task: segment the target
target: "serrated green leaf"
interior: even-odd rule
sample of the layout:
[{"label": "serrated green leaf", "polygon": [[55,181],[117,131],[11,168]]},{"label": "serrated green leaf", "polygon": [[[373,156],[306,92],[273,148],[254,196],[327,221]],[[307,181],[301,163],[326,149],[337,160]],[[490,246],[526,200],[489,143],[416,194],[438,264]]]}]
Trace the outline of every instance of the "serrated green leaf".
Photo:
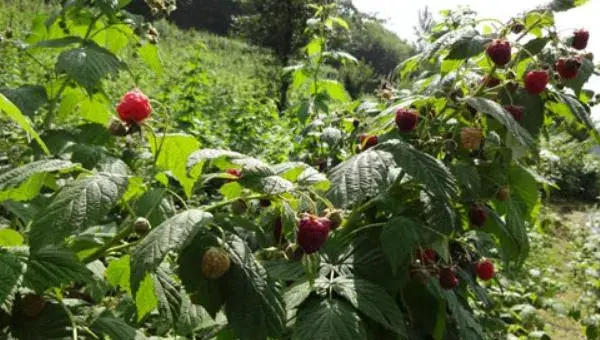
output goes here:
[{"label": "serrated green leaf", "polygon": [[456,229],[456,212],[451,202],[445,198],[441,198],[436,196],[432,196],[422,191],[420,195],[420,200],[423,204],[424,208],[424,215],[426,223],[433,229],[445,235],[449,235]]},{"label": "serrated green leaf", "polygon": [[5,114],[12,120],[20,126],[26,132],[34,138],[42,150],[46,155],[50,155],[50,152],[47,147],[43,141],[31,125],[30,121],[23,114],[18,107],[2,94],[0,92],[0,112]]},{"label": "serrated green leaf", "polygon": [[0,247],[10,247],[19,246],[23,244],[24,240],[23,236],[18,232],[15,230],[7,228],[0,228]]},{"label": "serrated green leaf", "polygon": [[76,164],[69,162],[71,161],[51,159],[49,160],[41,160],[32,162],[18,168],[16,168],[0,174],[0,191],[6,190],[8,188],[15,187],[21,184],[34,175],[40,173],[47,173],[69,169],[76,167]]},{"label": "serrated green leaf", "polygon": [[508,263],[512,261],[517,262],[520,260],[523,247],[520,242],[507,227],[506,224],[498,214],[492,210],[488,219],[483,227],[482,231],[492,234],[498,238],[498,240],[503,260]]},{"label": "serrated green leaf", "polygon": [[250,340],[254,339],[259,340],[279,336],[285,328],[286,315],[283,300],[273,281],[269,278],[265,269],[256,259],[244,241],[231,233],[227,238],[226,248],[230,254],[232,263],[231,267],[224,277],[224,290],[226,298],[225,311],[230,326],[235,330],[236,334]]},{"label": "serrated green leaf", "polygon": [[[324,90],[331,99],[342,102],[346,102],[352,99],[346,91],[343,85],[339,82],[335,80],[321,80],[317,82],[318,90]],[[311,84],[310,92],[314,93],[315,91],[314,84]]]},{"label": "serrated green leaf", "polygon": [[110,51],[91,42],[87,42],[84,46],[66,50],[59,55],[56,65],[56,71],[59,73],[65,73],[87,90],[89,94],[93,93],[94,88],[100,83],[102,79],[108,75],[116,75],[120,69],[126,69],[126,65]]},{"label": "serrated green leaf", "polygon": [[311,167],[307,167],[298,177],[297,182],[300,187],[312,187],[318,190],[326,190],[330,188],[330,183],[325,174],[319,172],[315,169]]},{"label": "serrated green leaf", "polygon": [[336,277],[333,282],[333,289],[341,296],[347,299],[355,308],[359,310],[365,315],[401,336],[407,339],[408,335],[404,322],[404,318],[393,297],[383,288],[366,280],[356,277]]},{"label": "serrated green leaf", "polygon": [[303,282],[297,283],[287,288],[285,292],[283,297],[285,302],[285,305],[288,310],[297,308],[299,306],[309,297],[312,292],[311,286],[309,281],[305,281]]},{"label": "serrated green leaf", "polygon": [[478,111],[482,112],[489,115],[507,128],[508,132],[522,145],[526,147],[532,147],[535,145],[535,141],[531,135],[513,118],[511,114],[506,111],[501,105],[487,98],[475,97],[470,97],[466,99],[467,103]]},{"label": "serrated green leaf", "polygon": [[419,233],[419,224],[413,220],[403,217],[396,217],[396,218],[389,220],[384,227],[380,235],[381,247],[387,258],[392,266],[392,272],[396,273],[398,269],[407,265],[415,248],[419,243],[420,238]]},{"label": "serrated green leaf", "polygon": [[158,299],[155,293],[154,282],[151,274],[147,274],[140,283],[139,287],[136,291],[135,300],[136,309],[137,313],[137,319],[138,321],[142,320],[145,316],[154,310],[158,305]]},{"label": "serrated green leaf", "polygon": [[358,313],[346,302],[337,299],[313,300],[301,307],[298,313],[297,318],[292,337],[293,340],[312,340],[317,339],[340,340],[346,340],[363,339],[367,338],[365,327]]},{"label": "serrated green leaf", "polygon": [[32,117],[38,110],[41,107],[48,102],[48,99],[45,88],[39,85],[26,85],[13,89],[2,89],[1,92],[26,115]]},{"label": "serrated green leaf", "polygon": [[[165,268],[159,267],[153,277],[154,281],[154,289],[158,302],[158,307],[159,313],[168,323],[172,325],[176,323],[180,316],[183,300],[182,302],[183,296],[178,284],[171,276],[169,271]],[[185,298],[189,299],[185,294]]]},{"label": "serrated green leaf", "polygon": [[327,196],[335,206],[343,208],[349,207],[366,199],[374,197],[384,190],[391,184],[389,176],[390,169],[390,165],[394,163],[394,157],[389,152],[377,150],[368,150],[354,156],[338,165],[330,172],[329,176],[331,183],[331,187],[327,194]]},{"label": "serrated green leaf", "polygon": [[479,197],[481,190],[481,180],[476,168],[473,165],[461,162],[454,165],[453,172],[457,179],[460,188],[464,195],[470,198],[474,199]]},{"label": "serrated green leaf", "polygon": [[391,140],[382,144],[383,149],[389,151],[394,157],[396,165],[404,172],[424,185],[426,189],[435,195],[441,198],[448,197],[453,197],[457,195],[456,181],[450,170],[439,160],[428,154],[422,152],[418,150],[411,145],[399,140]]},{"label": "serrated green leaf", "polygon": [[190,335],[198,328],[203,327],[201,328],[207,327],[218,326],[218,324],[211,324],[212,319],[210,317],[201,307],[194,305],[182,289],[179,293],[181,300],[181,307],[178,313],[180,316],[176,321],[176,325],[175,327],[177,334],[184,335]]},{"label": "serrated green leaf", "polygon": [[449,53],[444,59],[455,60],[466,59],[478,55],[484,51],[485,45],[489,40],[481,36],[477,31],[473,30],[474,31],[468,31],[463,33],[459,38],[455,40],[449,48],[450,49]]},{"label": "serrated green leaf", "polygon": [[113,340],[138,340],[147,338],[140,332],[139,332],[124,321],[116,316],[110,310],[105,310],[93,321],[89,327],[94,333],[109,336]]},{"label": "serrated green leaf", "polygon": [[243,188],[238,182],[234,181],[234,182],[227,183],[222,186],[219,190],[219,192],[223,195],[225,199],[229,200],[242,195],[243,189]]},{"label": "serrated green leaf", "polygon": [[147,43],[138,49],[138,53],[142,60],[147,64],[150,69],[158,75],[162,74],[163,69],[161,60],[159,55],[157,46],[153,44]]},{"label": "serrated green leaf", "polygon": [[573,89],[573,90],[578,97],[583,87],[588,81],[592,75],[594,70],[594,63],[590,60],[586,58],[581,58],[581,65],[579,69],[575,78],[566,80],[563,81],[566,87]]},{"label": "serrated green leaf", "polygon": [[518,196],[523,203],[524,203],[525,211],[523,211],[525,219],[529,220],[531,219],[530,214],[540,199],[540,189],[536,179],[528,170],[520,166],[510,166],[508,173],[508,178],[510,189],[510,193]]},{"label": "serrated green leaf", "polygon": [[262,263],[271,278],[275,280],[288,281],[296,281],[304,277],[304,269],[300,261],[278,260],[272,260],[270,261],[266,261]]},{"label": "serrated green leaf", "polygon": [[78,113],[81,117],[90,122],[99,124],[105,126],[107,126],[112,116],[114,115],[113,108],[109,99],[105,95],[101,93],[97,93],[97,94],[86,96],[80,99],[79,105],[79,109]]},{"label": "serrated green leaf", "polygon": [[27,261],[27,268],[24,278],[24,285],[29,287],[40,294],[50,287],[58,287],[62,285],[77,281],[87,281],[91,279],[92,274],[88,268],[82,263],[78,259],[72,251],[67,249],[51,246],[46,246],[31,253]]},{"label": "serrated green leaf", "polygon": [[174,205],[173,201],[168,195],[166,189],[158,188],[160,189],[152,189],[144,193],[137,202],[135,211],[136,211],[137,216],[141,216],[147,218],[152,226],[158,226],[176,213],[176,208]]},{"label": "serrated green leaf", "polygon": [[588,112],[580,101],[572,96],[561,92],[554,92],[562,103],[560,103],[557,105],[563,104],[567,106],[567,111],[571,115],[565,115],[565,110],[558,111],[564,116],[572,121],[576,121],[582,124],[587,128],[591,130],[596,131],[595,126]]},{"label": "serrated green leaf", "polygon": [[69,46],[73,44],[80,43],[84,40],[80,37],[74,36],[69,36],[53,39],[48,39],[40,41],[32,45],[28,46],[29,49],[44,48],[61,48]]},{"label": "serrated green leaf", "polygon": [[195,178],[188,176],[186,169],[186,164],[190,155],[199,148],[200,144],[193,136],[184,134],[168,134],[163,137],[159,137],[156,141],[152,136],[147,135],[149,145],[153,154],[157,159],[156,165],[163,170],[170,171],[182,186],[187,197],[191,197],[195,181]]},{"label": "serrated green leaf", "polygon": [[135,295],[141,282],[147,274],[156,270],[169,251],[178,251],[185,243],[190,241],[200,229],[206,226],[212,219],[212,215],[206,212],[195,209],[191,209],[183,212],[174,216],[151,230],[149,234],[134,248],[131,258],[131,285],[132,291]]},{"label": "serrated green leaf", "polygon": [[131,255],[127,254],[116,260],[111,261],[108,266],[105,272],[105,276],[107,280],[113,287],[122,289],[131,295],[130,274],[130,256]]},{"label": "serrated green leaf", "polygon": [[105,218],[107,213],[114,207],[127,187],[127,177],[111,176],[104,174],[96,174],[70,183],[55,195],[50,203],[35,219],[31,227],[30,242],[32,248],[36,249],[49,244],[62,244],[65,238],[76,232],[82,231]]},{"label": "serrated green leaf", "polygon": [[25,267],[18,257],[15,256],[0,249],[0,305],[4,304],[7,297],[11,295],[13,291],[21,280]]},{"label": "serrated green leaf", "polygon": [[475,320],[472,313],[465,309],[458,299],[455,293],[452,291],[445,290],[442,293],[445,298],[452,317],[455,321],[459,332],[462,339],[484,339],[484,334],[480,324]]},{"label": "serrated green leaf", "polygon": [[193,302],[204,307],[211,317],[215,318],[218,313],[225,302],[226,296],[223,281],[226,275],[216,280],[208,279],[203,273],[199,264],[206,250],[210,247],[215,247],[219,246],[219,241],[215,236],[207,232],[199,232],[187,247],[184,248],[178,258],[178,274],[186,290],[190,295]]},{"label": "serrated green leaf", "polygon": [[547,38],[535,38],[530,40],[522,46],[524,51],[520,51],[517,55],[515,59],[520,60],[523,58],[526,58],[532,55],[536,55],[540,53],[550,40]]},{"label": "serrated green leaf", "polygon": [[538,95],[534,95],[521,88],[520,88],[512,95],[513,105],[523,106],[524,110],[524,114],[520,123],[530,134],[532,137],[538,137],[545,119],[544,102],[542,98]]},{"label": "serrated green leaf", "polygon": [[188,170],[192,176],[199,176],[201,173],[201,169],[205,162],[214,160],[220,158],[234,159],[243,158],[249,157],[237,152],[227,150],[217,149],[203,149],[198,151],[193,152],[189,157],[186,164]]},{"label": "serrated green leaf", "polygon": [[260,177],[254,176],[244,176],[240,182],[244,185],[254,190],[265,194],[272,195],[277,195],[292,191],[294,187],[293,183],[281,177],[277,176]]}]

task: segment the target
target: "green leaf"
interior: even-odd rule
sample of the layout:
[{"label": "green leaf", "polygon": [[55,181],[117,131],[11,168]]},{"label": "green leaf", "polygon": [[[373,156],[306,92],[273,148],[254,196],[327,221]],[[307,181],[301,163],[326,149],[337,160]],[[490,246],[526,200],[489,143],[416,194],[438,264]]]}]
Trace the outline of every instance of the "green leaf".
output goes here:
[{"label": "green leaf", "polygon": [[137,216],[142,216],[148,219],[152,227],[153,226],[157,226],[172,216],[176,213],[176,208],[171,198],[167,194],[166,189],[160,188],[158,189],[152,189],[144,193],[137,202],[135,211]]},{"label": "green leaf", "polygon": [[355,308],[359,310],[365,315],[401,336],[405,338],[409,338],[404,322],[404,318],[393,297],[384,288],[363,279],[356,277],[338,277],[334,279],[333,288],[339,295],[347,299]]},{"label": "green leaf", "polygon": [[380,235],[381,247],[387,258],[392,266],[392,272],[395,274],[397,270],[407,265],[415,248],[419,243],[420,238],[419,233],[419,224],[413,220],[403,217],[396,217],[396,218],[389,220],[384,227]]},{"label": "green leaf", "polygon": [[[572,96],[561,92],[555,92],[560,101],[568,108],[570,115],[562,115],[566,117],[571,120],[577,121],[582,124],[587,128],[591,130],[596,131],[595,126],[588,112],[580,101]],[[560,110],[561,115],[565,110]]]},{"label": "green leaf", "polygon": [[[352,100],[349,95],[346,91],[344,87],[340,82],[333,80],[319,80],[318,83],[318,88],[321,90],[325,90],[329,97],[336,101],[345,102]],[[310,91],[314,94],[314,83],[311,87]]]},{"label": "green leaf", "polygon": [[61,53],[58,58],[56,65],[56,71],[60,73],[64,72],[79,84],[87,90],[89,94],[93,93],[94,88],[98,86],[102,79],[108,75],[116,75],[120,69],[126,69],[126,65],[110,51],[91,42],[87,42],[84,46],[67,50]]},{"label": "green leaf", "polygon": [[409,144],[399,140],[391,140],[382,144],[383,149],[389,151],[394,155],[396,166],[401,168],[404,172],[424,185],[427,190],[439,197],[453,197],[457,195],[456,181],[450,170],[439,160],[428,154],[421,152]]},{"label": "green leaf", "polygon": [[116,260],[111,261],[108,266],[105,272],[105,276],[107,280],[113,287],[122,289],[131,295],[130,274],[130,256],[131,255],[127,254]]},{"label": "green leaf", "polygon": [[549,9],[559,12],[566,11],[573,8],[578,7],[588,2],[590,0],[554,0],[548,4]]},{"label": "green leaf", "polygon": [[512,97],[514,105],[523,106],[524,110],[522,121],[520,123],[530,135],[535,137],[539,136],[542,127],[545,119],[544,102],[541,96],[528,93],[528,92],[520,87]]},{"label": "green leaf", "polygon": [[68,184],[54,196],[50,203],[35,219],[31,227],[30,242],[32,248],[36,249],[49,244],[62,244],[66,237],[83,230],[101,221],[116,204],[126,189],[128,181],[126,177],[112,176],[103,173],[83,178]]},{"label": "green leaf", "polygon": [[25,267],[18,257],[4,251],[0,247],[0,305],[4,304],[5,300],[13,293],[13,291],[21,280]]},{"label": "green leaf", "polygon": [[5,114],[16,123],[24,130],[34,138],[39,145],[42,150],[46,155],[50,155],[50,152],[44,142],[33,128],[30,123],[26,116],[24,116],[17,106],[16,106],[2,94],[0,92],[0,112]]},{"label": "green leaf", "polygon": [[163,71],[162,62],[159,55],[157,46],[153,44],[147,43],[138,49],[138,53],[142,60],[147,64],[150,69],[158,75],[161,75]]},{"label": "green leaf", "polygon": [[540,200],[540,188],[535,177],[526,169],[520,166],[514,165],[509,168],[508,174],[508,178],[510,190],[510,193],[516,195],[523,202],[526,209],[524,212],[524,217],[529,220],[529,216]]},{"label": "green leaf", "polygon": [[500,247],[502,257],[505,262],[520,262],[522,251],[523,246],[520,241],[507,227],[506,224],[498,214],[498,213],[492,210],[489,217],[484,226],[482,231],[492,234],[497,237]]},{"label": "green leaf", "polygon": [[480,194],[481,190],[481,180],[476,167],[473,165],[462,162],[454,164],[453,172],[457,179],[460,188],[464,195],[470,198],[478,198]]},{"label": "green leaf", "polygon": [[292,340],[312,340],[316,339],[339,340],[367,339],[365,326],[357,312],[347,302],[336,299],[328,299],[318,300],[314,299],[301,307],[298,313],[293,335]]},{"label": "green leaf", "polygon": [[137,313],[137,320],[140,321],[149,313],[155,309],[158,305],[158,299],[155,292],[154,283],[152,275],[148,274],[140,281],[139,287],[136,291],[135,300],[136,309]]},{"label": "green leaf", "polygon": [[424,206],[424,215],[426,223],[433,229],[445,235],[449,235],[456,229],[456,212],[451,202],[447,198],[432,196],[424,192],[421,192],[420,199]]},{"label": "green leaf", "polygon": [[477,31],[473,30],[474,31],[468,31],[464,33],[457,39],[453,43],[450,47],[450,52],[444,59],[457,60],[465,59],[478,55],[484,51],[485,45],[489,40],[481,36]]},{"label": "green leaf", "polygon": [[0,248],[3,247],[12,247],[19,246],[23,244],[24,240],[23,236],[18,232],[16,230],[5,228],[0,228]]},{"label": "green leaf", "polygon": [[174,216],[151,230],[133,250],[131,258],[131,287],[135,296],[141,282],[147,274],[153,272],[160,264],[169,251],[178,251],[185,243],[190,241],[200,229],[206,226],[212,219],[212,215],[197,209],[191,209],[183,212]]},{"label": "green leaf", "polygon": [[97,93],[97,94],[86,96],[80,100],[79,104],[79,108],[78,115],[86,120],[90,122],[99,124],[105,126],[107,126],[111,118],[114,114],[113,112],[113,108],[110,101],[105,94]]},{"label": "green leaf", "polygon": [[224,277],[224,291],[226,298],[225,311],[229,324],[235,331],[237,335],[250,340],[254,339],[259,340],[266,339],[270,337],[277,337],[284,331],[286,315],[282,297],[273,282],[268,276],[266,271],[256,259],[244,241],[235,235],[229,235],[227,239],[226,248],[230,254],[232,263],[230,268]]},{"label": "green leaf", "polygon": [[193,302],[203,306],[212,318],[215,318],[226,300],[225,289],[223,282],[228,274],[216,280],[209,279],[203,273],[199,264],[206,250],[210,247],[215,247],[220,246],[219,241],[215,236],[208,232],[199,232],[186,248],[184,248],[178,258],[178,274],[183,284],[190,296]]},{"label": "green leaf", "polygon": [[515,58],[515,60],[520,60],[528,57],[532,55],[538,55],[543,49],[547,44],[550,40],[547,38],[535,38],[528,41],[523,47],[524,51],[520,51]]},{"label": "green leaf", "polygon": [[461,339],[484,339],[483,330],[480,324],[475,320],[472,313],[465,309],[458,299],[455,293],[452,291],[445,290],[442,293],[446,300],[448,308],[452,316],[456,323]]},{"label": "green leaf", "polygon": [[366,199],[374,197],[384,190],[391,184],[390,173],[390,165],[395,163],[393,157],[389,152],[371,149],[352,157],[332,169],[329,175],[331,183],[331,187],[327,194],[327,196],[335,206],[343,208],[349,207]]},{"label": "green leaf", "polygon": [[287,288],[285,292],[283,297],[285,302],[285,305],[288,310],[294,309],[301,305],[310,295],[312,292],[311,286],[309,281],[305,281],[303,282],[297,283]]},{"label": "green leaf", "polygon": [[44,48],[63,48],[74,44],[83,42],[82,37],[72,36],[63,37],[54,39],[48,39],[40,41],[32,45],[28,46],[29,49]]},{"label": "green leaf", "polygon": [[506,227],[514,239],[518,242],[519,248],[519,260],[518,264],[521,264],[527,257],[529,249],[529,240],[526,227],[524,222],[526,218],[525,213],[526,207],[522,200],[515,194],[511,193],[509,199],[499,206],[504,208],[506,212],[505,220],[506,222]]},{"label": "green leaf", "polygon": [[150,147],[153,154],[157,160],[156,164],[160,168],[171,172],[182,186],[187,197],[191,197],[193,188],[195,183],[195,178],[189,177],[185,167],[191,154],[199,148],[200,144],[193,136],[184,134],[168,134],[155,140],[148,134],[147,136]]},{"label": "green leaf", "polygon": [[0,174],[0,191],[15,187],[21,184],[34,175],[40,173],[47,173],[66,170],[76,167],[77,165],[65,160],[52,159],[48,160],[41,160],[32,162],[18,168],[16,168]]},{"label": "green leaf", "polygon": [[489,115],[507,128],[508,132],[521,144],[526,147],[532,147],[535,145],[535,141],[531,135],[513,118],[511,114],[506,111],[500,104],[486,98],[476,97],[470,97],[466,99],[467,103],[478,111],[485,113]]},{"label": "green leaf", "polygon": [[105,310],[93,321],[89,327],[95,333],[104,335],[109,337],[113,340],[120,340],[145,339],[145,336],[129,325],[126,322],[114,315],[114,313],[108,310]]},{"label": "green leaf", "polygon": [[293,183],[283,178],[278,176],[274,176],[262,177],[257,178],[254,176],[244,176],[241,181],[242,184],[256,191],[270,195],[277,195],[292,191],[294,187]]},{"label": "green leaf", "polygon": [[193,152],[189,157],[186,164],[188,170],[192,176],[199,176],[202,167],[206,161],[212,161],[218,159],[238,159],[247,158],[248,156],[242,154],[237,152],[227,150],[217,149],[204,149],[197,151]]},{"label": "green leaf", "polygon": [[307,167],[297,178],[297,182],[300,187],[312,187],[318,190],[326,190],[330,188],[330,183],[325,174],[322,173],[311,167]]},{"label": "green leaf", "polygon": [[[180,290],[179,295],[181,299],[181,307],[178,312],[179,318],[175,320],[176,324],[175,327],[177,334],[184,335],[190,335],[197,329],[206,326],[210,327],[213,326],[219,326],[215,323],[213,324],[210,317],[201,307],[194,305],[186,294],[184,290]],[[205,324],[209,323],[209,325]]]},{"label": "green leaf", "polygon": [[88,268],[78,260],[75,254],[70,250],[52,246],[48,246],[31,253],[27,263],[27,269],[24,278],[24,285],[29,287],[40,294],[48,288],[53,287],[59,287],[62,285],[77,281],[87,281],[91,279],[92,274]]},{"label": "green leaf", "polygon": [[158,306],[159,314],[171,325],[175,324],[179,318],[184,296],[189,300],[186,294],[182,294],[178,284],[171,276],[170,271],[160,266],[153,277],[154,281],[154,291],[158,301]]},{"label": "green leaf", "polygon": [[48,102],[48,99],[45,88],[39,85],[27,85],[12,89],[5,89],[1,90],[2,93],[25,114],[31,117],[37,112],[39,108]]}]

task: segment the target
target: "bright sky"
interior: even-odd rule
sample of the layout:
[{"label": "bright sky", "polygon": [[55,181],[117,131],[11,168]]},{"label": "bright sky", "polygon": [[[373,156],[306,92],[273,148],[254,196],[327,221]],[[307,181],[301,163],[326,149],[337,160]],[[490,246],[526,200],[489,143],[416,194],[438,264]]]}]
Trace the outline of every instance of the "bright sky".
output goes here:
[{"label": "bright sky", "polygon": [[[480,18],[494,18],[504,21],[521,12],[529,10],[549,2],[542,0],[502,0],[498,1],[482,0],[427,0],[423,1],[413,0],[406,1],[400,0],[352,0],[360,11],[377,14],[380,18],[388,20],[387,26],[402,38],[411,41],[415,41],[413,28],[418,22],[418,11],[427,5],[435,16],[440,10],[455,8],[460,5],[467,5],[478,13]],[[591,0],[584,5],[566,12],[559,13],[556,17],[556,22],[560,33],[567,35],[577,28],[586,28],[591,32],[587,50],[594,52],[596,65],[600,59],[600,0]],[[596,77],[585,87],[600,93],[600,77]],[[600,119],[600,104],[594,108],[594,118]]]}]

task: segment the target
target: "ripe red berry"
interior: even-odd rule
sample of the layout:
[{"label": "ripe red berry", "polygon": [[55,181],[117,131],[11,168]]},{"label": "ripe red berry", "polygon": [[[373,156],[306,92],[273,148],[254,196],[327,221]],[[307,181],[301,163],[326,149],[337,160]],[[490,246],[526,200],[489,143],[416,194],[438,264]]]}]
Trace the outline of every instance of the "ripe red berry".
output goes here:
[{"label": "ripe red berry", "polygon": [[437,258],[437,254],[434,249],[430,248],[427,248],[422,252],[419,250],[416,251],[416,258],[423,264],[432,264],[436,262]]},{"label": "ripe red berry", "polygon": [[510,192],[508,187],[507,186],[504,186],[500,187],[497,193],[497,197],[496,195],[497,200],[501,201],[505,201],[508,199]]},{"label": "ripe red berry", "polygon": [[500,39],[496,39],[487,47],[486,51],[488,55],[494,63],[498,66],[503,66],[507,64],[511,59],[511,47],[509,42],[505,40]]},{"label": "ripe red berry", "polygon": [[414,111],[401,108],[396,111],[395,121],[398,128],[401,132],[410,132],[415,129],[419,119],[418,113]]},{"label": "ripe red berry", "polygon": [[454,288],[458,285],[460,281],[459,280],[454,273],[451,268],[444,267],[446,268],[440,268],[439,276],[440,286],[444,289],[445,289],[449,290]]},{"label": "ripe red berry", "polygon": [[538,94],[544,91],[550,79],[547,70],[534,70],[536,71],[531,71],[526,74],[524,82],[525,82],[525,87],[528,92],[532,94]]},{"label": "ripe red berry", "polygon": [[234,176],[238,178],[240,178],[242,174],[241,175],[241,170],[233,168],[229,168],[231,169],[227,169],[226,172],[228,174]]},{"label": "ripe red berry", "polygon": [[563,58],[559,58],[555,64],[555,70],[557,71],[561,78],[566,79],[572,79],[576,77],[578,73],[579,69],[581,65],[581,60],[578,58],[571,58],[567,59]]},{"label": "ripe red berry", "polygon": [[359,142],[364,150],[365,150],[374,146],[378,144],[378,137],[374,135],[361,134],[359,137]]},{"label": "ripe red berry", "polygon": [[478,227],[482,227],[485,223],[487,219],[489,214],[487,210],[483,205],[479,204],[475,204],[471,205],[468,214],[469,219],[472,224]]},{"label": "ripe red berry", "polygon": [[499,79],[493,76],[485,76],[482,78],[482,82],[486,87],[491,88],[500,85],[500,83],[501,83]]},{"label": "ripe red berry", "polygon": [[504,107],[513,117],[516,121],[520,122],[522,120],[524,111],[524,106],[508,105]]},{"label": "ripe red berry", "polygon": [[476,266],[476,270],[478,277],[482,280],[487,281],[491,279],[495,276],[495,271],[493,263],[489,260],[485,260],[478,262]]},{"label": "ripe red berry", "polygon": [[152,112],[152,108],[148,97],[142,93],[139,89],[135,89],[126,93],[121,100],[116,109],[121,120],[128,124],[138,124],[150,116]]},{"label": "ripe red berry", "polygon": [[327,241],[331,225],[331,221],[327,218],[307,214],[299,221],[298,225],[297,242],[307,254],[313,253],[319,250],[323,245]]},{"label": "ripe red berry", "polygon": [[585,29],[579,29],[575,31],[573,36],[571,45],[574,49],[581,50],[586,49],[589,38],[589,32]]}]

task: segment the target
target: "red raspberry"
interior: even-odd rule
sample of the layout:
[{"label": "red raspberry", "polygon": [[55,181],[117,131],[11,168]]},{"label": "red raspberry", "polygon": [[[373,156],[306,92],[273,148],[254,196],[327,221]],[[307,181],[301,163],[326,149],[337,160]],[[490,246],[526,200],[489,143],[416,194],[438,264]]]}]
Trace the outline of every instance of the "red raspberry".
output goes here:
[{"label": "red raspberry", "polygon": [[491,88],[500,85],[501,81],[497,78],[493,76],[485,76],[482,78],[482,82],[486,87]]},{"label": "red raspberry", "polygon": [[152,112],[152,108],[149,101],[148,97],[142,93],[139,89],[135,89],[126,93],[121,100],[121,102],[117,105],[116,109],[121,120],[128,124],[138,124],[150,116]]},{"label": "red raspberry", "polygon": [[525,83],[525,87],[528,92],[532,94],[539,94],[545,90],[546,86],[550,80],[548,72],[545,70],[536,70],[528,72],[526,76],[524,81]]},{"label": "red raspberry", "polygon": [[489,260],[485,260],[478,262],[476,265],[476,270],[478,277],[482,280],[487,281],[491,279],[495,276],[495,271],[493,263]]},{"label": "red raspberry", "polygon": [[378,144],[378,137],[374,135],[361,134],[359,137],[359,142],[364,150],[368,149]]},{"label": "red raspberry", "polygon": [[327,240],[331,225],[331,221],[327,218],[307,214],[299,221],[298,225],[297,242],[307,254],[313,253],[319,250]]},{"label": "red raspberry", "polygon": [[241,170],[233,168],[229,169],[227,169],[226,172],[228,174],[234,176],[238,178],[240,178],[242,174],[241,175]]},{"label": "red raspberry", "polygon": [[504,107],[514,118],[515,120],[519,122],[522,120],[524,111],[524,106],[508,105]]},{"label": "red raspberry", "polygon": [[581,50],[586,49],[589,38],[589,32],[585,29],[580,29],[575,31],[573,36],[571,45],[574,49]]},{"label": "red raspberry", "polygon": [[572,79],[576,77],[578,73],[579,69],[581,65],[581,58],[571,58],[569,59],[561,58],[556,61],[555,65],[555,69],[563,79]]},{"label": "red raspberry", "polygon": [[437,258],[437,254],[434,249],[430,248],[427,248],[422,252],[419,250],[416,251],[416,258],[423,264],[432,264],[436,262]]},{"label": "red raspberry", "polygon": [[486,51],[488,55],[494,63],[498,66],[503,66],[507,64],[511,59],[511,47],[509,42],[505,40],[496,39],[487,47]]},{"label": "red raspberry", "polygon": [[451,268],[441,268],[439,273],[439,277],[440,285],[443,289],[445,289],[449,290],[454,288],[458,285],[460,281],[459,280],[454,273]]},{"label": "red raspberry", "polygon": [[398,128],[401,132],[410,132],[415,129],[419,119],[417,112],[401,108],[397,110],[395,120],[396,124]]},{"label": "red raspberry", "polygon": [[469,210],[468,215],[470,222],[474,225],[478,227],[482,227],[485,223],[487,219],[489,214],[487,210],[483,205],[479,204],[476,203],[471,206]]}]

